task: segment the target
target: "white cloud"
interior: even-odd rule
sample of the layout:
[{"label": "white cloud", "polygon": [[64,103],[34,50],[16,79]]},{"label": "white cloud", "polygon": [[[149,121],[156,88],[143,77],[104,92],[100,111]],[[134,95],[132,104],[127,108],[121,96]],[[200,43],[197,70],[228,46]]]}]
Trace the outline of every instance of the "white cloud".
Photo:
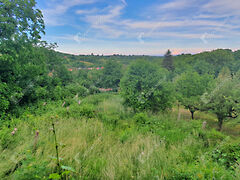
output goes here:
[{"label": "white cloud", "polygon": [[122,11],[125,7],[125,5],[118,5],[114,6],[110,6],[106,8],[102,11],[96,14],[91,15],[87,15],[81,19],[83,19],[83,20],[90,24],[91,29],[99,30],[98,31],[98,35],[99,33],[99,31],[106,35],[106,34],[112,38],[116,38],[122,35],[123,33],[120,29],[116,28],[121,20],[120,21],[120,17],[122,13]]},{"label": "white cloud", "polygon": [[[126,0],[118,0],[117,4],[112,2],[104,3],[105,7],[101,9],[92,7],[89,9],[80,9],[76,10],[74,16],[79,15],[79,19],[87,24],[85,33],[81,34],[70,35],[59,37],[59,39],[73,41],[79,41],[84,42],[84,45],[92,42],[91,46],[87,47],[89,52],[93,49],[97,49],[96,52],[107,52],[116,51],[116,53],[127,52],[136,52],[128,54],[143,54],[142,52],[149,54],[157,54],[159,50],[159,44],[163,43],[162,47],[174,47],[166,44],[168,41],[170,42],[179,41],[181,44],[186,43],[193,44],[197,42],[204,47],[207,46],[200,40],[204,38],[209,42],[208,47],[215,40],[215,46],[219,47],[217,43],[219,40],[228,38],[233,36],[237,37],[240,33],[237,29],[240,28],[238,15],[240,15],[240,3],[235,0],[210,0],[205,3],[203,1],[191,0],[174,0],[168,3],[156,5],[150,4],[151,8],[145,7],[140,11],[145,15],[139,20],[139,16],[143,14],[139,13],[138,18],[130,18],[122,15],[124,12],[128,10]],[[51,9],[46,9],[45,12],[47,15],[48,24],[57,25],[64,23],[60,18],[62,14],[67,12],[70,8],[88,3],[92,3],[99,0],[64,0],[63,2]],[[127,49],[123,46],[119,51],[118,46],[122,43],[119,41],[124,41],[122,44],[128,44]],[[131,47],[141,46],[136,50],[130,49],[131,45],[134,45]],[[182,49],[176,49],[176,53],[185,51]],[[108,47],[100,47],[104,46],[104,42],[108,42]],[[193,50],[190,45],[188,48],[193,52],[199,49]],[[98,48],[95,44],[101,44]],[[83,30],[83,25],[79,29]],[[190,39],[194,40],[191,42],[188,40]],[[112,43],[116,43],[111,47]],[[154,49],[156,45],[158,48]]]},{"label": "white cloud", "polygon": [[81,9],[76,11],[76,14],[82,14],[80,15],[85,14],[90,14],[97,13],[99,10],[96,8],[92,8],[94,9],[81,10]]},{"label": "white cloud", "polygon": [[160,5],[155,8],[158,10],[162,10],[177,9],[183,9],[192,5],[192,4],[191,0],[177,0],[163,4]]},{"label": "white cloud", "polygon": [[240,14],[240,1],[238,0],[212,0],[203,6],[203,10],[207,11],[208,12],[220,15],[231,16],[237,15],[238,17]]},{"label": "white cloud", "polygon": [[121,0],[121,2],[125,5],[123,6],[127,6],[127,4],[125,0]]},{"label": "white cloud", "polygon": [[85,17],[85,21],[86,21],[91,24],[94,25],[99,24],[112,23],[116,22],[116,18],[118,18],[121,14],[121,12],[124,8],[124,6],[120,5],[118,5],[114,7],[112,6],[108,6],[110,7],[106,8],[107,13],[106,11],[105,14],[98,14],[92,15],[88,15]]},{"label": "white cloud", "polygon": [[72,7],[79,5],[91,4],[97,1],[98,0],[64,0],[62,1],[56,0],[49,2],[49,8],[45,9],[42,10],[44,17],[45,23],[48,25],[54,25],[52,26],[62,25],[65,23],[63,19],[60,19],[60,16],[64,14],[68,10]]}]

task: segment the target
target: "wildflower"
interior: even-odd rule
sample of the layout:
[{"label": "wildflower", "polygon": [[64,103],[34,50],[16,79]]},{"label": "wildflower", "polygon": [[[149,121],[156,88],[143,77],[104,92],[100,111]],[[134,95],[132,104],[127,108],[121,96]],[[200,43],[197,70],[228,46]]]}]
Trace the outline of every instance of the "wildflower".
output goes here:
[{"label": "wildflower", "polygon": [[39,129],[38,131],[37,129],[35,137],[36,135],[36,138],[39,134]]},{"label": "wildflower", "polygon": [[15,133],[15,131],[12,131],[11,134],[14,135]]},{"label": "wildflower", "polygon": [[14,127],[14,131],[17,131],[19,129],[15,128]]}]

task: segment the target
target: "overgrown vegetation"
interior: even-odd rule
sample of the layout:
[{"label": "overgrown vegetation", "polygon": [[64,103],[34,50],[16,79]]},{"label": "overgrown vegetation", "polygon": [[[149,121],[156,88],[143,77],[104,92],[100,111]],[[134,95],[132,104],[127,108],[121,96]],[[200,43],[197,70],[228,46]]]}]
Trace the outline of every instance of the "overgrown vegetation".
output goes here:
[{"label": "overgrown vegetation", "polygon": [[240,61],[240,51],[225,50],[221,49],[194,55],[186,55],[172,56],[169,49],[164,57],[136,56],[123,56],[119,55],[107,56],[78,56],[60,53],[55,51],[56,45],[41,41],[45,26],[41,11],[35,8],[36,2],[32,0],[2,0],[0,4],[0,179],[7,179],[170,179],[240,179],[240,146],[239,142],[240,84],[239,73]]},{"label": "overgrown vegetation", "polygon": [[[48,104],[46,110],[29,111],[26,115],[14,120],[5,125],[10,128],[4,129],[5,134],[0,134],[2,144],[0,157],[2,160],[0,164],[0,173],[1,177],[28,179],[47,179],[55,174],[59,172],[57,169],[54,137],[52,133],[52,118],[54,118],[61,165],[69,169],[65,178],[83,179],[87,178],[98,179],[123,179],[151,178],[168,179],[210,179],[214,178],[219,179],[239,179],[239,152],[237,151],[238,143],[232,144],[232,138],[214,130],[209,127],[202,129],[202,120],[191,121],[189,115],[188,119],[177,121],[177,114],[173,112],[155,114],[149,113],[141,113],[135,114],[122,106],[122,99],[119,95],[109,94],[102,94],[87,97],[82,100],[82,104],[73,101],[69,106],[69,110],[58,103]],[[40,131],[36,151],[33,151],[36,131]],[[16,128],[18,129],[13,136],[11,133]],[[81,112],[78,116],[73,112]],[[225,146],[229,146],[230,150],[226,150]]]}]

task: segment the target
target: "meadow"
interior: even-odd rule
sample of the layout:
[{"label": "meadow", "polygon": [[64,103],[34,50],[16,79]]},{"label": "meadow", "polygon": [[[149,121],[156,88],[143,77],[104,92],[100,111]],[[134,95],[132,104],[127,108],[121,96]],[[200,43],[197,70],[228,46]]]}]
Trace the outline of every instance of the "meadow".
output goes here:
[{"label": "meadow", "polygon": [[[217,123],[216,119],[214,115],[197,113],[196,120],[191,120],[190,114],[181,108],[180,109],[182,115],[179,121],[177,109],[167,112],[154,114],[150,112],[138,113],[133,113],[131,109],[125,108],[122,104],[122,99],[117,93],[105,93],[86,97],[82,100],[80,106],[77,101],[71,100],[69,108],[63,107],[61,102],[50,102],[43,106],[41,102],[34,108],[29,108],[21,117],[14,119],[5,126],[0,135],[1,140],[0,159],[0,179],[60,179],[58,171],[56,151],[52,123],[55,125],[58,150],[62,176],[61,178],[68,179],[189,179],[240,179],[240,173],[239,165],[235,158],[239,158],[240,154],[239,139],[239,134],[235,134],[230,130],[232,122],[226,125],[222,132],[216,131],[214,127]],[[202,124],[207,119],[207,126],[203,129]],[[17,128],[13,136],[14,128]]]}]

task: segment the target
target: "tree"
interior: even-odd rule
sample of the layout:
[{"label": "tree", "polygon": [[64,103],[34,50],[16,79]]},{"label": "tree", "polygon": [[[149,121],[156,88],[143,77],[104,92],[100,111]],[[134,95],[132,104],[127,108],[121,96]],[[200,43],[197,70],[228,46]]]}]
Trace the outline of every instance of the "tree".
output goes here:
[{"label": "tree", "polygon": [[165,72],[162,68],[161,70],[156,66],[146,61],[136,61],[131,64],[128,69],[123,78],[121,79],[120,86],[121,93],[124,99],[124,103],[128,106],[132,107],[136,111],[149,110],[155,112],[159,111],[163,111],[167,109],[172,107],[173,100],[172,89],[171,85],[166,81]]},{"label": "tree", "polygon": [[169,71],[174,71],[175,67],[174,69],[173,58],[171,54],[171,52],[172,51],[168,50],[164,57],[164,59],[162,65],[162,66],[168,70]]},{"label": "tree", "polygon": [[240,73],[236,74],[232,77],[229,70],[223,69],[225,70],[222,70],[215,82],[212,86],[211,90],[202,97],[203,106],[203,110],[212,112],[213,113],[217,115],[218,121],[218,127],[220,131],[222,129],[223,121],[228,118],[237,118],[239,114],[240,110]]},{"label": "tree", "polygon": [[110,60],[111,61],[107,61],[107,62],[104,66],[102,77],[101,84],[103,88],[115,88],[115,89],[119,87],[120,80],[122,77],[122,66],[118,63],[114,61]]},{"label": "tree", "polygon": [[201,76],[196,72],[190,72],[192,71],[181,74],[179,77],[177,77],[175,82],[177,95],[179,102],[187,109],[191,112],[191,116],[193,120],[195,111],[199,110],[200,108],[201,103],[200,102],[201,97],[206,91],[213,77],[207,74]]},{"label": "tree", "polygon": [[0,3],[0,81],[3,87],[7,86],[7,93],[5,88],[0,88],[1,99],[4,99],[4,109],[1,106],[0,113],[4,113],[12,104],[16,104],[20,99],[22,99],[26,89],[30,92],[33,86],[27,85],[36,81],[38,76],[44,73],[45,70],[42,55],[38,50],[37,45],[41,37],[41,33],[44,33],[44,27],[43,17],[41,11],[35,8],[36,3],[35,0],[2,0]]},{"label": "tree", "polygon": [[1,0],[0,5],[0,39],[2,43],[2,41],[13,40],[11,41],[22,40],[22,42],[24,42],[29,41],[37,43],[39,39],[41,39],[40,33],[44,33],[45,26],[43,20],[43,16],[40,10],[35,8],[36,4],[35,0]]}]

